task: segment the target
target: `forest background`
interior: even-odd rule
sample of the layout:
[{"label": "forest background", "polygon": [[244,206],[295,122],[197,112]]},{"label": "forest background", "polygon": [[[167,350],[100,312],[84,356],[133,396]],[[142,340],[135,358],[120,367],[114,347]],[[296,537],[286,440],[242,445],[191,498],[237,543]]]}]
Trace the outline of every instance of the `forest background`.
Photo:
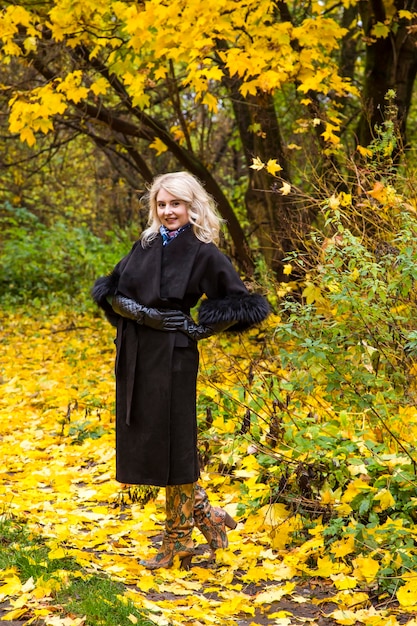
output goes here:
[{"label": "forest background", "polygon": [[[417,594],[416,509],[416,385],[417,325],[415,321],[416,235],[416,138],[417,4],[414,0],[288,2],[265,0],[186,0],[133,2],[102,0],[0,2],[1,144],[1,269],[0,280],[4,355],[2,374],[2,445],[6,448],[23,432],[18,468],[2,467],[5,492],[3,522],[25,520],[48,540],[52,562],[63,556],[49,545],[59,539],[74,551],[69,532],[39,521],[46,514],[45,493],[34,492],[26,462],[45,461],[41,433],[47,433],[49,445],[62,451],[63,436],[83,454],[90,443],[107,446],[106,485],[109,481],[110,445],[102,424],[112,427],[111,333],[92,305],[89,293],[92,283],[126,253],[147,221],[141,199],[154,175],[183,168],[198,176],[214,197],[225,223],[223,245],[250,287],[266,294],[274,310],[266,324],[245,337],[213,339],[204,349],[199,391],[200,452],[206,474],[243,523],[248,537],[262,531],[262,555],[251,545],[253,579],[275,586],[269,597],[257,595],[261,611],[295,588],[278,586],[276,581],[313,579],[331,581],[337,623],[396,624],[398,606],[413,624]],[[56,598],[56,588],[45,589],[36,577],[16,615],[48,615],[36,603],[37,596]],[[16,603],[29,579],[16,564],[9,564],[2,596]],[[144,491],[115,496],[137,516],[136,505],[156,506],[157,494]],[[239,600],[223,599],[223,617],[252,611],[235,590]],[[275,616],[270,623],[291,624],[289,615]],[[12,431],[9,424],[12,414],[24,420]],[[206,608],[202,604],[197,623],[206,623]],[[54,341],[55,355],[46,348],[45,340]],[[80,376],[67,385],[70,370]],[[34,422],[33,433],[28,426],[28,410]],[[79,333],[85,343],[72,343]]]}]

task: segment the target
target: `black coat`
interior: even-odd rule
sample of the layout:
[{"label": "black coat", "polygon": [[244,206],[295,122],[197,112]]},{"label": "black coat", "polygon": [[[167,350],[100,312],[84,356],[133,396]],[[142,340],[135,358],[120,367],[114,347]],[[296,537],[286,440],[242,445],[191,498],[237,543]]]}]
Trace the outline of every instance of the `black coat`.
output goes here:
[{"label": "black coat", "polygon": [[185,484],[195,482],[199,476],[197,448],[196,397],[196,382],[199,358],[197,344],[181,332],[157,331],[115,314],[107,300],[117,292],[149,307],[181,310],[187,314],[205,294],[198,313],[199,322],[209,325],[218,322],[236,321],[231,330],[244,330],[263,320],[269,312],[269,305],[263,296],[249,293],[228,259],[215,245],[200,242],[188,228],[164,247],[160,235],[148,247],[143,248],[141,242],[136,242],[129,254],[118,263],[111,274],[97,279],[92,292],[95,300],[105,311],[108,318],[117,327],[116,354],[116,479],[122,483],[164,486],[168,484]]}]

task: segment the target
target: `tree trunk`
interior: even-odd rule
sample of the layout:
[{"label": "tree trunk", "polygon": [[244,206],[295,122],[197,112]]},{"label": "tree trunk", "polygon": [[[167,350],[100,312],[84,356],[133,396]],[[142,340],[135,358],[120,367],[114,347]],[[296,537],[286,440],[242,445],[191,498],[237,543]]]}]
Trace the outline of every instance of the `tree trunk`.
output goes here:
[{"label": "tree trunk", "polygon": [[[282,195],[276,188],[274,184],[274,179],[265,169],[257,170],[249,168],[249,183],[245,198],[248,216],[256,229],[256,233],[260,248],[265,257],[267,265],[280,274],[281,262],[287,252],[295,247],[294,236],[294,225],[291,221],[287,197]],[[271,159],[276,159],[282,168],[278,175],[285,181],[289,181],[290,177],[282,143],[280,130],[272,96],[266,93],[261,93],[249,98],[247,103],[250,112],[252,127],[259,129],[252,133],[252,157],[259,157],[265,164]],[[253,162],[251,157],[248,166]],[[245,136],[241,139],[245,144]],[[282,183],[277,186],[281,187]]]},{"label": "tree trunk", "polygon": [[[396,94],[396,104],[398,108],[398,127],[402,144],[406,146],[406,126],[417,69],[417,35],[415,28],[411,29],[409,20],[400,19],[397,30],[391,30],[387,37],[372,38],[366,48],[365,71],[365,81],[363,93],[364,111],[358,124],[357,135],[359,144],[366,147],[375,136],[375,126],[380,126],[384,120],[385,96],[389,90],[394,90]],[[376,1],[361,3],[361,15],[366,35],[371,37],[373,25],[377,22],[383,22],[386,17],[383,3]],[[396,1],[397,11],[403,9],[411,12],[416,11],[417,1],[414,0],[406,6],[404,0]]]},{"label": "tree trunk", "polygon": [[[296,208],[297,198],[294,192],[284,196],[279,190],[284,182],[290,182],[290,174],[287,160],[283,146],[280,129],[275,109],[273,96],[265,92],[243,98],[239,91],[239,82],[230,78],[226,80],[227,88],[231,91],[235,117],[249,173],[249,180],[245,198],[247,213],[252,225],[252,231],[256,236],[259,248],[266,261],[267,266],[272,269],[279,280],[283,279],[282,262],[288,252],[300,248],[302,234],[309,228],[312,219],[304,208]],[[274,158],[282,168],[278,179],[274,179],[265,169],[257,170],[249,167],[257,156],[265,163]]]}]

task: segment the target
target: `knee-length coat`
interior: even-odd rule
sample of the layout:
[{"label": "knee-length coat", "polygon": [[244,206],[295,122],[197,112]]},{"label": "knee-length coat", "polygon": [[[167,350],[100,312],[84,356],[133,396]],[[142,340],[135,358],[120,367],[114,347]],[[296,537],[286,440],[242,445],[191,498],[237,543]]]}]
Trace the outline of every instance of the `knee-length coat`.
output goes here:
[{"label": "knee-length coat", "polygon": [[109,303],[113,295],[120,294],[148,307],[180,310],[187,314],[205,294],[198,311],[199,322],[208,325],[220,322],[235,322],[231,329],[242,331],[262,321],[269,313],[269,306],[264,296],[249,293],[228,258],[212,243],[203,243],[196,238],[190,227],[164,246],[160,235],[145,248],[140,241],[135,243],[128,255],[121,260],[110,274],[97,280],[92,291],[93,298],[105,311],[110,322],[117,327],[115,376],[116,380],[116,479],[123,483],[162,486],[195,482],[200,477],[197,451],[196,384],[199,357],[197,343],[181,332],[158,331],[115,314]]}]

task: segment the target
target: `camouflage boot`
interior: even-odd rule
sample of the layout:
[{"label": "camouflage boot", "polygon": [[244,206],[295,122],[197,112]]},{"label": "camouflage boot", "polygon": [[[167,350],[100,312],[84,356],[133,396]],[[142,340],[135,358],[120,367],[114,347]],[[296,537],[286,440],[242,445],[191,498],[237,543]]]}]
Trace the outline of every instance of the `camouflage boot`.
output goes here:
[{"label": "camouflage boot", "polygon": [[168,485],[166,488],[166,521],[162,544],[157,554],[152,559],[139,561],[139,563],[148,569],[168,568],[172,567],[175,557],[179,558],[182,569],[189,569],[194,551],[194,543],[192,539],[192,533],[194,525],[193,511],[194,509],[194,483],[183,485]]},{"label": "camouflage boot", "polygon": [[218,507],[211,506],[207,494],[203,488],[196,483],[194,487],[195,491],[194,512],[195,525],[201,531],[210,547],[212,554],[212,558],[214,558],[216,549],[228,547],[228,540],[226,532],[226,528],[233,529],[237,527],[237,522],[224,510]]}]

